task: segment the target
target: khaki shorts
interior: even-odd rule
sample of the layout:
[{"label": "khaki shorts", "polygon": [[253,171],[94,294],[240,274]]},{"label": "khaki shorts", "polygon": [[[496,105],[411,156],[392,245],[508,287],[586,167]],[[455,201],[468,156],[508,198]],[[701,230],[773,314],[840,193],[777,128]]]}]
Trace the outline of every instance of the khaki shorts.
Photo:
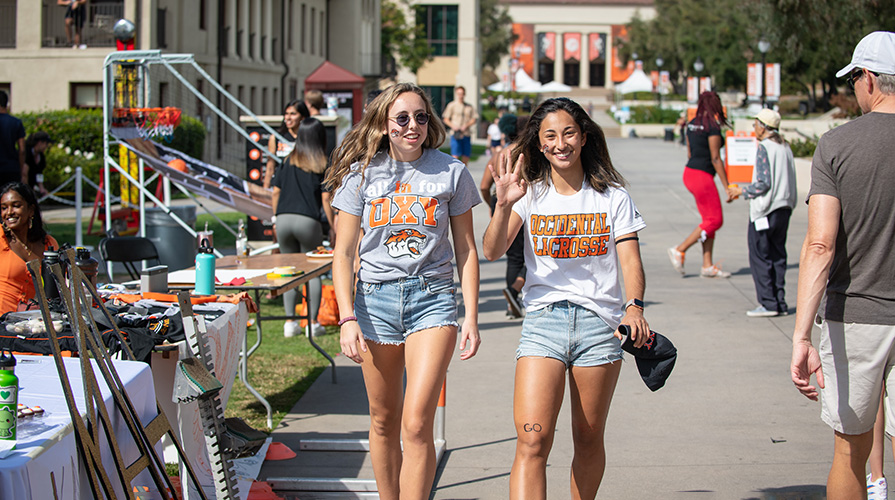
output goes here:
[{"label": "khaki shorts", "polygon": [[[821,390],[822,404],[822,419],[836,431],[850,435],[862,434],[872,430],[877,415],[884,379],[888,388],[886,398],[887,407],[895,408],[895,373],[892,369],[895,364],[895,325],[872,325],[823,321],[819,351],[825,384]],[[895,414],[886,410],[886,432],[891,435],[895,432]]]}]

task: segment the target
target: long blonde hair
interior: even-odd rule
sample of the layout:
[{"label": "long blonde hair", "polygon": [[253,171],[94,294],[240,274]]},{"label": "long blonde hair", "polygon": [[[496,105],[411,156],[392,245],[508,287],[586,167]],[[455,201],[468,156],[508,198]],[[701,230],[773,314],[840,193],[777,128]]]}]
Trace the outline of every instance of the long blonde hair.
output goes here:
[{"label": "long blonde hair", "polygon": [[362,176],[376,154],[389,148],[389,134],[382,132],[388,128],[388,113],[390,108],[400,95],[407,92],[412,92],[420,96],[424,103],[426,112],[429,116],[427,136],[422,148],[437,148],[445,141],[446,131],[440,118],[433,112],[431,102],[427,94],[417,85],[410,83],[399,83],[389,87],[369,103],[360,122],[350,130],[338,148],[333,154],[334,161],[326,176],[324,183],[327,190],[334,191],[342,184],[342,180],[351,171],[351,165],[357,162],[362,162],[361,172]]}]

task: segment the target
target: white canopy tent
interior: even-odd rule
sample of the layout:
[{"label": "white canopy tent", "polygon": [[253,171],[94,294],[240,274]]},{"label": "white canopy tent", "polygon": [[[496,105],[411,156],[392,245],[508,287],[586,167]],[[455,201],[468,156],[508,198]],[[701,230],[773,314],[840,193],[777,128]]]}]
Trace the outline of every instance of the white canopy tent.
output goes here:
[{"label": "white canopy tent", "polygon": [[636,92],[653,92],[653,83],[649,76],[641,69],[635,69],[628,79],[614,87],[618,94],[624,94]]},{"label": "white canopy tent", "polygon": [[[572,88],[559,82],[553,81],[543,84],[535,80],[520,67],[513,76],[515,83],[515,91],[522,93],[568,92]],[[508,92],[513,90],[510,82],[500,81],[487,87],[489,90],[497,92]]]}]

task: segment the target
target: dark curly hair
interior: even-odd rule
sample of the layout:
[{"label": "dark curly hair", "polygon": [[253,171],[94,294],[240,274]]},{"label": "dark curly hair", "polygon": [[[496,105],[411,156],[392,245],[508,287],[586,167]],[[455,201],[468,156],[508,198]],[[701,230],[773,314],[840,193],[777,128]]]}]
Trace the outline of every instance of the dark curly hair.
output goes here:
[{"label": "dark curly hair", "polygon": [[702,126],[706,131],[712,129],[719,129],[723,126],[729,126],[720,98],[716,92],[712,91],[705,91],[700,94],[698,101],[696,113],[692,123]]},{"label": "dark curly hair", "polygon": [[[27,234],[27,239],[29,243],[44,241],[47,233],[43,223],[39,204],[33,190],[26,184],[19,182],[11,182],[4,185],[0,190],[0,198],[10,191],[14,191],[20,195],[28,206],[30,206],[34,211],[32,223]],[[3,230],[8,240],[11,231],[7,230],[4,224]]]},{"label": "dark curly hair", "polygon": [[534,111],[524,129],[519,136],[519,146],[513,151],[513,162],[515,162],[520,154],[525,154],[523,177],[530,183],[547,182],[551,174],[551,166],[546,157],[542,154],[539,134],[541,124],[548,114],[564,111],[570,115],[576,123],[585,139],[581,154],[581,162],[587,181],[592,188],[602,193],[609,187],[623,187],[626,183],[622,176],[613,166],[605,139],[605,135],[600,126],[596,124],[579,104],[569,98],[553,98],[545,101]]}]

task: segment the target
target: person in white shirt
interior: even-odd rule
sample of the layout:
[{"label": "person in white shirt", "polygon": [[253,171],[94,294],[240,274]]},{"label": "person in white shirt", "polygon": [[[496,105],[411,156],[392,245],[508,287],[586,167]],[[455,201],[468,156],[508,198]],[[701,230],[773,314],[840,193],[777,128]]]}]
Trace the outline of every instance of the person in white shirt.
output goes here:
[{"label": "person in white shirt", "polygon": [[[571,498],[595,498],[605,469],[604,429],[622,358],[620,324],[629,325],[635,346],[642,346],[649,335],[649,326],[643,315],[645,282],[637,234],[646,225],[624,187],[625,181],[612,164],[603,132],[577,103],[566,98],[548,99],[533,113],[512,154],[490,169],[496,186],[497,203],[484,239],[484,254],[490,261],[502,256],[519,231],[525,231],[525,262],[528,270],[522,294],[526,312],[516,359],[514,418],[517,435],[516,452],[510,478],[510,498],[546,498],[546,466],[563,397],[567,369],[569,373],[574,451],[571,472]],[[619,270],[624,277],[625,296],[619,282]]]}]

